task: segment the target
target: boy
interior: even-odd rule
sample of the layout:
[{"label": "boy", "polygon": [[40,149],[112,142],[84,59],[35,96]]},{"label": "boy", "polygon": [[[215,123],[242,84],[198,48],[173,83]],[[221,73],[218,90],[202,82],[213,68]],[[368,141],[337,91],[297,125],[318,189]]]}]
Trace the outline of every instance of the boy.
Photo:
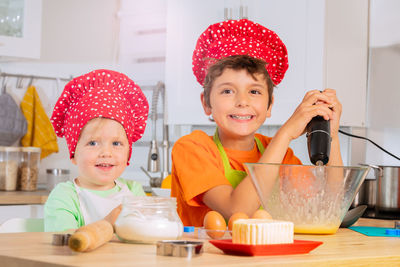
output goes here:
[{"label": "boy", "polygon": [[185,225],[202,226],[204,215],[210,210],[215,210],[222,214],[227,221],[234,212],[244,212],[251,216],[261,205],[250,179],[244,171],[243,162],[296,164],[302,164],[289,147],[290,142],[304,133],[306,126],[311,119],[318,115],[330,120],[332,141],[329,165],[342,165],[338,136],[339,119],[341,112],[341,105],[334,90],[328,88],[322,92],[316,90],[308,92],[289,120],[281,127],[273,138],[256,134],[257,130],[271,114],[273,103],[273,88],[281,82],[288,67],[287,53],[285,45],[275,33],[259,24],[244,19],[237,21],[227,21],[211,25],[199,38],[193,56],[193,70],[198,82],[205,88],[201,95],[201,101],[206,115],[211,116],[217,125],[215,135],[211,137],[201,131],[196,131],[178,140],[172,149],[172,179],[171,196],[177,198],[178,213]]},{"label": "boy", "polygon": [[145,196],[143,189],[139,183],[118,178],[129,164],[132,148],[132,143],[141,138],[145,129],[148,115],[148,102],[141,90],[133,81],[123,74],[108,70],[97,70],[75,78],[66,85],[55,107],[51,118],[56,134],[60,137],[65,136],[68,146],[72,163],[78,166],[79,176],[72,181],[58,184],[50,194],[45,206],[45,231],[60,231],[77,228],[110,216],[116,219],[119,213],[122,200],[125,196]]}]

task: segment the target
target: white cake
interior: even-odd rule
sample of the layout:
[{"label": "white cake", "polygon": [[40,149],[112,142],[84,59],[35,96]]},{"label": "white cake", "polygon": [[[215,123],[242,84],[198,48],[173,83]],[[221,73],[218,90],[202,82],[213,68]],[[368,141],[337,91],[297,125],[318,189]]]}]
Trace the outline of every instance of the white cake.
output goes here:
[{"label": "white cake", "polygon": [[272,220],[266,219],[239,219],[234,222],[232,230],[232,242],[235,243],[257,245],[291,243],[293,243],[294,229],[294,225],[292,222]]}]

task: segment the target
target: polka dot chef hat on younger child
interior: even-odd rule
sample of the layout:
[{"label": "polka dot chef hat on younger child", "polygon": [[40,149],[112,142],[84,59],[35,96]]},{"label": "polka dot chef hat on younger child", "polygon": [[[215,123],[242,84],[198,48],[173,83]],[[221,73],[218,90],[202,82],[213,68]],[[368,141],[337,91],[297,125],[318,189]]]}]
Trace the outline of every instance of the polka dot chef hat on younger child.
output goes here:
[{"label": "polka dot chef hat on younger child", "polygon": [[231,20],[218,23],[209,26],[200,36],[198,40],[194,51],[192,60],[193,64],[193,71],[199,83],[203,85],[209,67],[220,59],[226,57],[234,55],[248,55],[263,60],[267,63],[266,68],[274,84],[278,85],[282,80],[288,67],[288,59],[286,47],[282,41],[276,33],[259,24],[246,19],[239,20]]},{"label": "polka dot chef hat on younger child", "polygon": [[144,132],[147,121],[149,106],[146,98],[139,86],[134,83],[130,78],[121,73],[109,70],[96,70],[75,78],[66,85],[54,108],[51,121],[58,137],[65,136],[70,154],[71,159],[74,155],[76,147],[82,129],[92,118],[102,117],[116,120],[124,127],[130,146],[128,163],[130,158],[132,143],[141,138]]}]

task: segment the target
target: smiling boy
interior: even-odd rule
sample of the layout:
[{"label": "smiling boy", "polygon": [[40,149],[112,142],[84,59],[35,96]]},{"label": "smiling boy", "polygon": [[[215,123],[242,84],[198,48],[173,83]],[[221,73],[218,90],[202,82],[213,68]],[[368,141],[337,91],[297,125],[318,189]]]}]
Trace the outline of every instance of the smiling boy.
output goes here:
[{"label": "smiling boy", "polygon": [[227,220],[234,212],[244,212],[250,215],[261,206],[251,181],[244,170],[243,163],[248,162],[302,164],[289,147],[290,142],[302,134],[308,122],[315,116],[319,115],[330,121],[332,141],[329,165],[341,165],[340,147],[337,135],[341,110],[341,105],[332,89],[309,91],[293,114],[272,138],[255,133],[270,115],[274,103],[273,88],[280,83],[288,67],[287,53],[285,45],[275,33],[258,24],[245,19],[237,21],[227,21],[211,25],[200,37],[193,55],[193,72],[204,90],[201,94],[201,101],[206,115],[212,116],[217,126],[214,136],[209,136],[201,131],[195,131],[177,141],[172,149],[172,179],[171,196],[177,198],[178,213],[185,225],[202,226],[204,215],[211,210],[219,211]]}]

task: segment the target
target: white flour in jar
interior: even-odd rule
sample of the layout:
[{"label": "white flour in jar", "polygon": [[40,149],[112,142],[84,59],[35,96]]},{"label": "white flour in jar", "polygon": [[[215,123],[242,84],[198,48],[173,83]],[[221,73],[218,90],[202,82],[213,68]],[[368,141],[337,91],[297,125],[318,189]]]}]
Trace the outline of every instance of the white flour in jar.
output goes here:
[{"label": "white flour in jar", "polygon": [[165,218],[139,218],[135,216],[131,216],[127,215],[129,216],[119,217],[115,224],[115,231],[118,237],[124,241],[139,242],[153,242],[161,240],[171,239],[175,239],[179,238],[182,234],[183,229],[183,225],[179,222],[175,221],[170,221]]},{"label": "white flour in jar", "polygon": [[15,161],[8,161],[4,162],[0,162],[0,190],[2,190],[11,191],[16,190],[17,186],[18,170],[18,163]]}]

